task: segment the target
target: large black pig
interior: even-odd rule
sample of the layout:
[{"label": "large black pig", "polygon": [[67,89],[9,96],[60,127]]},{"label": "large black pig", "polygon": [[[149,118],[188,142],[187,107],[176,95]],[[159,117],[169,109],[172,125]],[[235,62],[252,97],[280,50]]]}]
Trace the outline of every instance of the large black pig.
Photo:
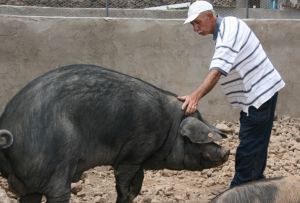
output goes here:
[{"label": "large black pig", "polygon": [[101,165],[112,165],[115,173],[117,196],[117,203],[131,202],[138,194],[142,186],[144,169],[202,170],[208,168],[219,166],[228,159],[229,151],[212,142],[221,137],[222,133],[202,119],[199,112],[187,117],[183,113],[181,109],[181,102],[177,100],[176,95],[158,88],[139,79],[94,65],[70,65],[49,72],[32,81],[17,94],[7,105],[0,119],[0,170],[3,176],[8,179],[10,189],[20,196],[20,202],[33,203],[41,202],[41,197],[45,195],[48,203],[57,202],[69,202],[71,182],[78,181],[82,173],[88,169]]}]

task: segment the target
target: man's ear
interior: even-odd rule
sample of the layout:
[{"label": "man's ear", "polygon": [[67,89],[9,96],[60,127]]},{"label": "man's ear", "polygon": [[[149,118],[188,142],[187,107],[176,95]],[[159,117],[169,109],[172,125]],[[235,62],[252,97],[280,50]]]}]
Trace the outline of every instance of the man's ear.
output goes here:
[{"label": "man's ear", "polygon": [[206,20],[210,20],[213,19],[214,15],[213,12],[209,11],[208,11],[205,16]]}]

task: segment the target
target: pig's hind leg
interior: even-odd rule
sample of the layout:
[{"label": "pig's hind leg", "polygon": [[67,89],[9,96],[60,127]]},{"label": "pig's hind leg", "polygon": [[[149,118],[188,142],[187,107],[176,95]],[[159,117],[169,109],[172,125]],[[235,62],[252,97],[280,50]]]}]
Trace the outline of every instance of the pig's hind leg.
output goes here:
[{"label": "pig's hind leg", "polygon": [[[19,196],[20,196],[19,202],[22,203],[41,203],[42,199],[42,194],[39,193],[29,192],[28,189],[25,185],[22,180],[18,179],[14,174],[10,174],[8,177],[8,182],[10,190],[17,194]],[[0,201],[1,203],[1,199]]]},{"label": "pig's hind leg", "polygon": [[34,193],[36,194],[28,194],[24,196],[23,195],[20,199],[20,203],[41,203],[42,198],[42,194]]},{"label": "pig's hind leg", "polygon": [[46,189],[45,194],[45,195],[47,199],[47,203],[69,203],[71,194],[71,175],[69,175],[69,169],[70,167],[66,165],[61,165],[55,172],[51,177]]}]

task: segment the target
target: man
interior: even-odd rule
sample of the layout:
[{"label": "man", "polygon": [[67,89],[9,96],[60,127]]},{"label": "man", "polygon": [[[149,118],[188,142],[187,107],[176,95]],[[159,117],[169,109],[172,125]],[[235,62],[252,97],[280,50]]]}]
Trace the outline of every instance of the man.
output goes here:
[{"label": "man", "polygon": [[191,23],[195,32],[201,35],[213,34],[213,38],[216,42],[215,51],[209,68],[209,72],[198,88],[189,95],[178,97],[183,103],[182,108],[186,114],[190,114],[196,111],[201,98],[211,91],[218,81],[219,81],[226,96],[233,107],[241,109],[240,118],[240,131],[239,135],[240,143],[237,149],[235,160],[235,174],[230,186],[231,187],[250,181],[264,178],[263,172],[266,166],[268,145],[272,128],[277,96],[277,92],[285,86],[285,84],[280,75],[269,60],[258,39],[250,28],[240,19],[233,17],[225,17],[223,18],[215,16],[212,5],[205,1],[196,1],[189,7],[188,16],[184,23]]}]

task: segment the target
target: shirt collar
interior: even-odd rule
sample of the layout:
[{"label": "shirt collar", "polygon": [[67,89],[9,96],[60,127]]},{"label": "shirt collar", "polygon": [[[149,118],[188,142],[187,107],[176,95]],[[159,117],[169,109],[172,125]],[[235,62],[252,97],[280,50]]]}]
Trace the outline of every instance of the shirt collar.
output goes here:
[{"label": "shirt collar", "polygon": [[217,16],[217,18],[214,31],[213,36],[213,40],[216,41],[218,34],[221,23],[223,19],[223,17]]}]

